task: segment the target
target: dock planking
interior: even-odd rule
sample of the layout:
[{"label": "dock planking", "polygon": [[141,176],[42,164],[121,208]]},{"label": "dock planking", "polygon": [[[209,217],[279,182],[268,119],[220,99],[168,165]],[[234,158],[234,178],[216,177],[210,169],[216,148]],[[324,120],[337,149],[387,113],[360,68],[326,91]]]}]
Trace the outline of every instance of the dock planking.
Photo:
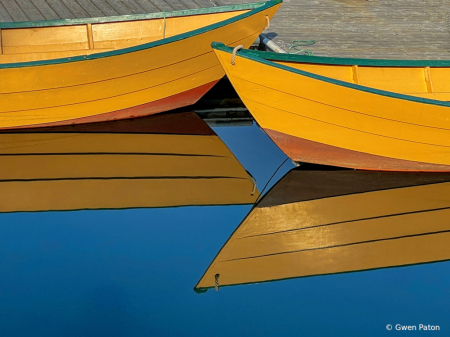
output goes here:
[{"label": "dock planking", "polygon": [[[316,40],[315,45],[302,47],[318,56],[349,57],[395,59],[450,59],[450,0],[332,0],[284,0],[283,4],[273,19],[269,29],[264,32],[286,51],[294,40]],[[225,4],[234,4],[247,2],[240,0],[220,0]]]},{"label": "dock planking", "polygon": [[[71,0],[61,0],[65,6],[69,9],[76,18],[85,18],[89,16],[89,14],[84,10],[82,6],[75,1]],[[25,1],[27,0],[23,0],[21,1]],[[17,1],[19,0],[15,0]]]},{"label": "dock planking", "polygon": [[193,0],[181,0],[182,3],[189,9],[195,9],[200,8],[202,7]]},{"label": "dock planking", "polygon": [[[88,14],[89,12],[89,16],[94,17],[99,17],[104,16],[104,13],[101,11],[99,9],[96,5],[89,0],[77,0],[78,3]],[[44,1],[46,0],[41,0]]]},{"label": "dock planking", "polygon": [[187,8],[186,6],[179,1],[177,0],[164,0],[175,10],[186,10]]},{"label": "dock planking", "polygon": [[149,1],[145,0],[135,0],[139,5],[140,7],[144,9],[144,11],[150,13],[159,12],[159,10],[154,4]]},{"label": "dock planking", "polygon": [[7,0],[0,0],[0,2],[3,6],[3,7],[14,21],[30,21],[30,20],[15,1]]},{"label": "dock planking", "polygon": [[35,7],[36,7],[46,20],[51,20],[58,19],[59,17],[56,13],[49,5],[45,0],[31,0],[31,1]]},{"label": "dock planking", "polygon": [[167,11],[192,9],[217,6],[222,4],[217,0],[212,1],[208,0],[0,0],[0,22],[11,22],[30,21],[79,18],[109,16],[140,14]]},{"label": "dock planking", "polygon": [[166,1],[162,0],[152,0],[152,3],[161,11],[167,12],[168,11],[174,11],[174,8],[167,3]]},{"label": "dock planking", "polygon": [[106,0],[111,7],[117,12],[121,15],[135,14],[135,11],[131,8],[125,5],[124,1],[108,0]]},{"label": "dock planking", "polygon": [[3,5],[1,1],[0,4],[0,22],[9,22],[14,21],[13,19],[6,10],[6,9]]},{"label": "dock planking", "polygon": [[[286,51],[294,40],[316,40],[315,45],[303,47],[319,56],[403,59],[450,59],[450,0],[284,0],[283,4],[271,23],[270,28],[264,32]],[[256,0],[0,0],[0,22],[41,20],[124,15],[190,9],[251,2]]]},{"label": "dock planking", "polygon": [[[45,0],[53,10],[55,12],[56,12],[60,19],[71,19],[76,18],[76,15],[71,12],[64,4],[61,0]],[[15,1],[13,0],[8,0],[11,1]]]},{"label": "dock planking", "polygon": [[130,8],[133,13],[139,13],[143,11],[145,12],[145,11],[139,4],[134,1],[136,0],[122,0],[126,5],[129,9]]},{"label": "dock planking", "polygon": [[120,14],[118,12],[114,10],[114,8],[110,6],[108,2],[105,0],[91,0],[100,11],[105,15],[103,16],[116,16]]},{"label": "dock planking", "polygon": [[28,0],[15,0],[18,5],[29,19],[35,21],[41,20],[45,20],[45,19],[40,12],[34,5],[33,3]]}]

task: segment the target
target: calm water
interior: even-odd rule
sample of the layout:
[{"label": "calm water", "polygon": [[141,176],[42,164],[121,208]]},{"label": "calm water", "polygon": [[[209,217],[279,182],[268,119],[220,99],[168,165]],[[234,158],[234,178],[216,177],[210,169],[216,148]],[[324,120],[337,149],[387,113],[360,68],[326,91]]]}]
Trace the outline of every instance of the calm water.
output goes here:
[{"label": "calm water", "polygon": [[[266,283],[228,287],[199,294],[192,290],[218,252],[251,209],[251,205],[234,206],[199,206],[147,209],[21,213],[0,213],[0,336],[225,336],[238,335],[261,336],[362,336],[399,335],[400,331],[386,331],[386,324],[416,325],[423,324],[439,325],[441,330],[430,334],[449,335],[450,262],[444,262],[360,272],[302,278]],[[260,191],[286,157],[257,126],[218,128],[214,129],[243,165],[256,179]],[[288,160],[271,182],[269,187],[295,166]],[[424,334],[424,331],[409,331],[404,334]]]}]

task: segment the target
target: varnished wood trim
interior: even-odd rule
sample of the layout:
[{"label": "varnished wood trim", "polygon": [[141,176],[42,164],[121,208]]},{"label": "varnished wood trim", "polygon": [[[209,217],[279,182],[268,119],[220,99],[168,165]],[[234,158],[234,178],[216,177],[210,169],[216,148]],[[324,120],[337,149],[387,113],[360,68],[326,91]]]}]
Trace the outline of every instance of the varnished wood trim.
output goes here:
[{"label": "varnished wood trim", "polygon": [[89,49],[94,49],[94,43],[93,38],[92,25],[93,24],[89,23],[86,25],[87,29],[87,38],[88,36]]},{"label": "varnished wood trim", "polygon": [[428,67],[424,67],[424,69],[425,80],[427,87],[427,91],[430,93],[434,92],[434,90],[431,75],[430,67],[426,66]]},{"label": "varnished wood trim", "polygon": [[352,66],[352,70],[353,80],[354,84],[358,84],[360,83],[358,69],[358,65],[354,65]]}]

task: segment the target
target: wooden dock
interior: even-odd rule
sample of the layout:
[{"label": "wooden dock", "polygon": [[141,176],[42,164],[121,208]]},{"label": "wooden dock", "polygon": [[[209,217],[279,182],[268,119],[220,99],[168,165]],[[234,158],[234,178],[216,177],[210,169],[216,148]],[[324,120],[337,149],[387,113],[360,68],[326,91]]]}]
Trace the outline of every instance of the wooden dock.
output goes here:
[{"label": "wooden dock", "polygon": [[[294,40],[316,40],[315,45],[304,47],[316,55],[329,56],[401,59],[450,59],[450,0],[294,0],[284,0],[284,4],[273,20],[269,29],[266,33],[273,37],[273,41],[287,49]],[[22,21],[51,19],[108,16],[188,9],[250,2],[256,0],[0,0],[0,21]]]},{"label": "wooden dock", "polygon": [[[401,59],[450,59],[450,0],[300,0],[284,0],[283,4],[271,23],[269,31],[274,36],[273,41],[287,50],[294,40],[316,40],[316,44],[304,48],[319,56]],[[221,0],[225,4],[246,2],[241,0]]]},{"label": "wooden dock", "polygon": [[218,6],[223,5],[222,1],[216,0],[0,0],[0,22],[48,20],[97,17],[150,13],[157,12],[182,10]]}]

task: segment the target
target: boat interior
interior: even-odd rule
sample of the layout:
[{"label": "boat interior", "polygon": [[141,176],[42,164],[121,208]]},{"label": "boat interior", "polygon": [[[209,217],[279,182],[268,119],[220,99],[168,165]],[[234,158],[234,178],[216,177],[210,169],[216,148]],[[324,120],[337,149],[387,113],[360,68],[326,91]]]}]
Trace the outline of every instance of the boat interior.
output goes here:
[{"label": "boat interior", "polygon": [[359,60],[355,59],[352,65],[327,64],[321,63],[291,62],[274,60],[275,63],[323,76],[342,81],[381,90],[430,99],[445,101],[450,101],[450,83],[448,79],[450,76],[450,67],[435,67],[425,66],[421,67],[417,66],[412,67],[404,66],[380,66],[358,65]]},{"label": "boat interior", "polygon": [[[208,14],[207,10],[199,11],[186,11],[141,15],[103,18],[108,23],[98,19],[74,20],[39,21],[28,23],[14,23],[0,24],[0,64],[17,63],[70,57],[116,50],[152,42],[184,33],[208,26],[234,17],[247,12],[257,4],[250,4],[246,6],[235,6],[223,7],[222,11],[215,7]],[[234,11],[233,8],[240,8]],[[84,22],[79,24],[75,22]]]}]

